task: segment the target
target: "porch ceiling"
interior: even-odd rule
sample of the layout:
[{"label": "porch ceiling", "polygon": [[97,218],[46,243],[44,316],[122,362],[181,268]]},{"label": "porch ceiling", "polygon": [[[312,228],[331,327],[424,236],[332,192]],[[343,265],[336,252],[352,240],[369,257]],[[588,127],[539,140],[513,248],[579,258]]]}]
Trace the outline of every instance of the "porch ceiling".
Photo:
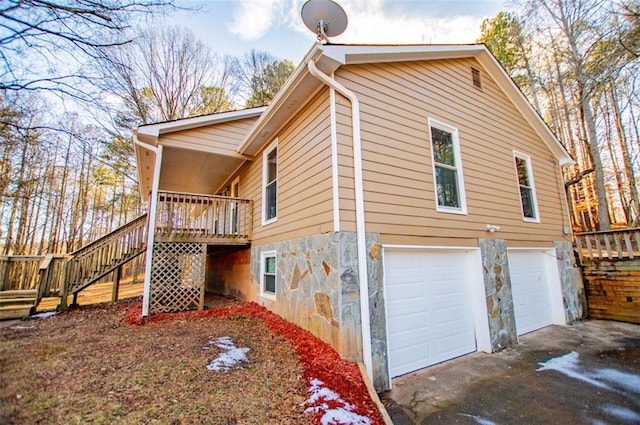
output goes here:
[{"label": "porch ceiling", "polygon": [[[246,160],[242,158],[207,152],[165,146],[163,150],[159,186],[160,190],[190,193],[214,194],[237,169]],[[147,198],[152,186],[153,172],[155,164],[155,154],[145,149],[139,159],[143,172],[139,173],[141,179],[142,197]]]},{"label": "porch ceiling", "polygon": [[160,190],[177,191],[181,192],[214,194],[244,161],[243,159],[198,151],[168,147],[164,149],[160,179]]}]

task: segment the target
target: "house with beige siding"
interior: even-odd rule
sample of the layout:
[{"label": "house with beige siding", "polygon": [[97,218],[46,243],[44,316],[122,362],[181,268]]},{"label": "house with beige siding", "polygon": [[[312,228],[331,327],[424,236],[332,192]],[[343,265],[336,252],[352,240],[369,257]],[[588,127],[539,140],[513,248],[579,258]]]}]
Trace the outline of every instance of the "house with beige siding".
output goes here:
[{"label": "house with beige siding", "polygon": [[346,360],[363,361],[378,390],[390,389],[391,378],[475,351],[492,352],[517,343],[519,335],[550,325],[568,323],[579,317],[581,282],[576,275],[561,167],[573,160],[484,45],[349,45],[315,44],[269,106],[140,126],[135,133],[140,191],[150,204],[143,315],[202,306],[205,289],[256,302],[308,330],[334,347]]}]

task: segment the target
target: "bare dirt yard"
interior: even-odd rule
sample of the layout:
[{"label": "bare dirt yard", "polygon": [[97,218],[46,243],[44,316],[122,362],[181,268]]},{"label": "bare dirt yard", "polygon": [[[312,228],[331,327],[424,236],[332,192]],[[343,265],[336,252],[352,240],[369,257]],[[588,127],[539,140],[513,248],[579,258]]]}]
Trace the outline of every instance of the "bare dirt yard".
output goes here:
[{"label": "bare dirt yard", "polygon": [[[188,316],[136,326],[122,320],[132,308],[131,302],[86,307],[58,314],[49,318],[0,324],[0,424],[78,424],[82,423],[183,424],[304,424],[317,423],[318,416],[303,410],[309,397],[307,380],[303,377],[303,366],[291,342],[271,331],[261,318],[239,315],[225,318]],[[215,345],[215,341],[226,336],[236,348],[245,348],[247,360],[226,371],[213,371],[206,367],[229,351],[229,347]],[[234,302],[221,298],[214,307]]]}]

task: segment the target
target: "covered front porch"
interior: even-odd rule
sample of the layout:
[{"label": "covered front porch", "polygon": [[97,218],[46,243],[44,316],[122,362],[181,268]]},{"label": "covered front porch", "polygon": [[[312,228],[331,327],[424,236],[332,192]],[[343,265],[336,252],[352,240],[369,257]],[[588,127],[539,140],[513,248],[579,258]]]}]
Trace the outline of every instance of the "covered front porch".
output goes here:
[{"label": "covered front porch", "polygon": [[[237,152],[238,140],[234,140],[240,132],[231,130],[239,126],[250,126],[261,113],[262,107],[255,110],[232,112],[141,126],[135,134],[135,149],[141,195],[148,201],[149,222],[143,306],[143,315],[203,308],[207,273],[207,253],[210,246],[236,248],[250,245],[252,236],[253,210],[252,200],[240,198],[241,186],[236,174],[244,163],[253,159]],[[203,124],[218,124],[207,134],[201,130]]]}]

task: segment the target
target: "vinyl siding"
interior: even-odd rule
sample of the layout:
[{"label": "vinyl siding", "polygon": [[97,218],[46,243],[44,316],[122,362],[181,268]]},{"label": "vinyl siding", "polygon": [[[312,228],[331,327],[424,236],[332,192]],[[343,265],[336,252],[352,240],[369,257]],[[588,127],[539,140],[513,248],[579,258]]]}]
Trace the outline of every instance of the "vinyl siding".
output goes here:
[{"label": "vinyl siding", "polygon": [[262,227],[262,150],[257,154],[252,162],[244,165],[240,171],[240,185],[239,196],[254,200],[253,245],[259,245],[333,231],[332,177],[331,170],[331,136],[329,98],[328,91],[324,90],[314,96],[298,114],[292,118],[273,140],[278,140],[278,186],[277,221]]},{"label": "vinyl siding", "polygon": [[199,128],[174,132],[160,138],[160,143],[172,147],[233,155],[237,153],[238,147],[257,119],[257,117],[253,117]]},{"label": "vinyl siding", "polygon": [[[552,246],[552,241],[563,239],[562,226],[568,223],[564,193],[552,153],[488,75],[477,61],[470,59],[344,66],[336,72],[336,79],[355,93],[360,99],[366,232],[380,233],[384,244],[477,246],[477,239],[491,237],[504,239],[512,246]],[[437,212],[436,206],[428,122],[430,117],[458,129],[468,215]],[[351,136],[350,104],[339,97],[338,123],[340,162],[341,224],[344,230],[353,230],[353,200]],[[540,219],[540,223],[523,222],[513,154],[514,150],[530,155]],[[472,85],[471,66],[481,69],[483,89],[479,90]],[[487,224],[499,225],[502,229],[493,235],[486,231]]]}]

